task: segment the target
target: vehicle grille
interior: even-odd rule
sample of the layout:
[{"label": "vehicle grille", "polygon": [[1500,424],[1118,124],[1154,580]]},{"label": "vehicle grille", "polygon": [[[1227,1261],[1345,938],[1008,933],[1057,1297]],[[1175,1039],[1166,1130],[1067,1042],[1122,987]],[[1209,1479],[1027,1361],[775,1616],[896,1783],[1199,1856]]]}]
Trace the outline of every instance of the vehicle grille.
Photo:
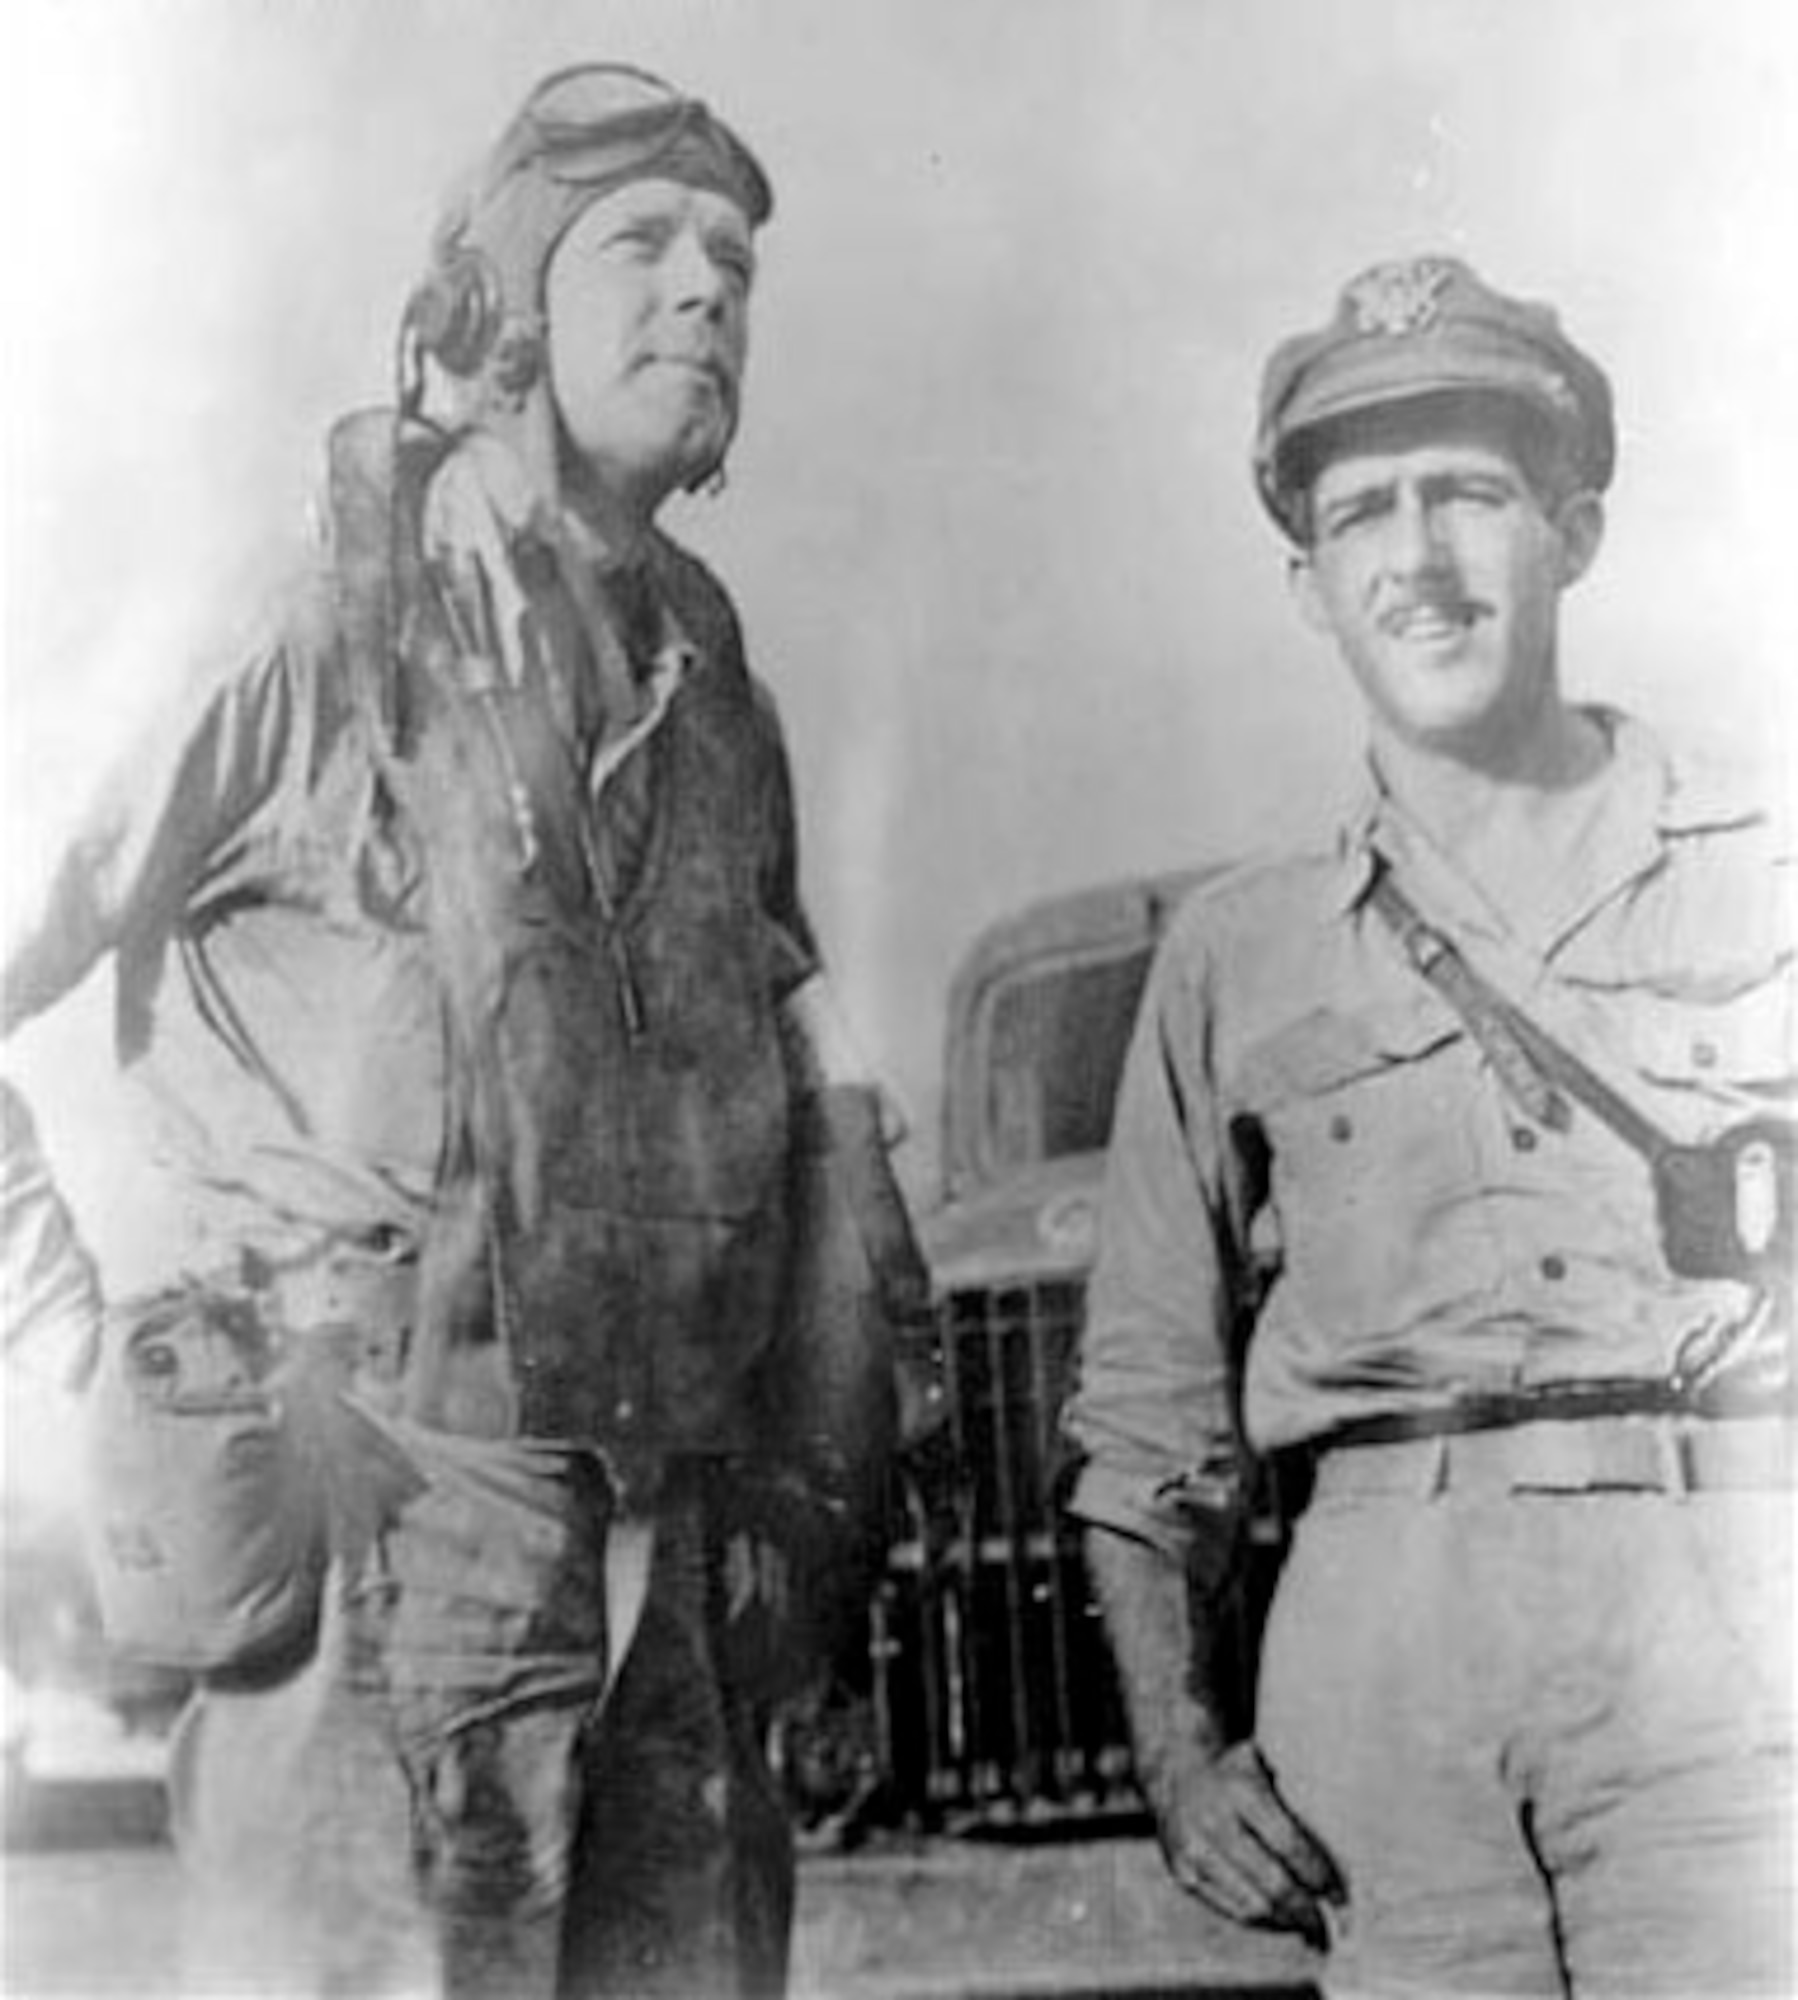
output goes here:
[{"label": "vehicle grille", "polygon": [[992,1822],[1112,1812],[1137,1804],[1123,1714],[1096,1609],[1089,1595],[1076,1530],[1055,1507],[1056,1418],[1068,1380],[1083,1302],[1084,1284],[1065,1280],[950,1293],[943,1308],[943,1364],[949,1420],[938,1467],[907,1483],[903,1512],[871,1619],[871,1675],[878,1760],[887,1797],[909,1814],[935,1822]]}]

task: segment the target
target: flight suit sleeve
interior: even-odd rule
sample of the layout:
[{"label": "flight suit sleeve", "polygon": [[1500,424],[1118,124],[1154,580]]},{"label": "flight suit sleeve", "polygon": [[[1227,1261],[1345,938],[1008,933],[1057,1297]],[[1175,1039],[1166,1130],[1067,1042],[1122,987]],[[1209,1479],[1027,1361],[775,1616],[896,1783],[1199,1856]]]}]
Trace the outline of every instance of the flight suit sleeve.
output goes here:
[{"label": "flight suit sleeve", "polygon": [[95,1264],[52,1178],[29,1107],[10,1082],[0,1076],[0,1275],[4,1282],[6,1321],[1,1342],[9,1363],[16,1354],[26,1354],[28,1369],[40,1381],[66,1391],[81,1386],[91,1369],[100,1308],[100,1290]]},{"label": "flight suit sleeve", "polygon": [[760,735],[763,847],[758,887],[760,906],[772,942],[771,973],[775,1001],[780,1004],[822,970],[821,953],[800,892],[799,831],[790,764],[777,708],[767,690],[758,683],[754,687],[757,724]]},{"label": "flight suit sleeve", "polygon": [[102,958],[132,937],[175,935],[210,879],[229,866],[234,843],[306,747],[300,740],[316,721],[296,679],[296,648],[271,635],[239,673],[199,687],[108,773],[71,836],[37,882],[23,882],[10,904],[0,979],[0,1032],[10,1033],[72,992]]}]

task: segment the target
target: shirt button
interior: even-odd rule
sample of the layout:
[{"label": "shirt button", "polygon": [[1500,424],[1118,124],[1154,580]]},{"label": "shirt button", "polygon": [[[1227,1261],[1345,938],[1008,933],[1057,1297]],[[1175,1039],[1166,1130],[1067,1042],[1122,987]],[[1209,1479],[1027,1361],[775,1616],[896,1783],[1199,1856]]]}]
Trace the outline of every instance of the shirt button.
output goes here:
[{"label": "shirt button", "polygon": [[1553,1281],[1557,1281],[1565,1277],[1567,1268],[1564,1258],[1557,1254],[1550,1253],[1540,1260],[1539,1269],[1544,1278]]},{"label": "shirt button", "polygon": [[1692,1043],[1691,1054],[1692,1063],[1698,1068],[1708,1070],[1714,1068],[1718,1059],[1718,1050],[1712,1042],[1700,1038]]},{"label": "shirt button", "polygon": [[1518,1126],[1512,1129],[1511,1137],[1514,1148],[1519,1152],[1529,1152],[1534,1150],[1538,1143],[1538,1135],[1532,1127]]},{"label": "shirt button", "polygon": [[1352,1121],[1346,1114],[1338,1113],[1331,1118],[1328,1129],[1330,1137],[1336,1142],[1345,1142],[1352,1137],[1353,1129]]}]

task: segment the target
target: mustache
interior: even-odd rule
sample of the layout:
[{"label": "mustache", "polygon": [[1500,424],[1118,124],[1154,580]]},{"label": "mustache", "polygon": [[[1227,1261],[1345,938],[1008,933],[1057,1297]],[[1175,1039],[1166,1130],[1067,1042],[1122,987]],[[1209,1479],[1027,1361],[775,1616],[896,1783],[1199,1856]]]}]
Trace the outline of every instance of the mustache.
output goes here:
[{"label": "mustache", "polygon": [[1383,629],[1397,630],[1422,617],[1437,618],[1467,627],[1493,613],[1488,602],[1449,583],[1438,586],[1424,585],[1410,587],[1389,597],[1377,608],[1376,621]]}]

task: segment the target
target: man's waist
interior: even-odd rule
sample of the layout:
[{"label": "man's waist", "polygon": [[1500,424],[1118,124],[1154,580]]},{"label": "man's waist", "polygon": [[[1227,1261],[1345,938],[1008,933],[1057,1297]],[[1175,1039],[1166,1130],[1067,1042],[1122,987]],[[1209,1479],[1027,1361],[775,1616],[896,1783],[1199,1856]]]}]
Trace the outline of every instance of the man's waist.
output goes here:
[{"label": "man's waist", "polygon": [[622,1458],[661,1461],[689,1452],[707,1456],[740,1451],[752,1436],[751,1380],[772,1332],[765,1316],[744,1315],[730,1340],[710,1339],[674,1311],[524,1315],[514,1326],[472,1320],[421,1342],[418,1323],[420,1266],[409,1241],[379,1230],[326,1243],[278,1268],[246,1256],[237,1270],[214,1274],[213,1288],[251,1301],[271,1336],[291,1346],[330,1347],[365,1394],[444,1434],[584,1449],[597,1445]]},{"label": "man's waist", "polygon": [[1438,1493],[1624,1490],[1671,1492],[1779,1489],[1793,1484],[1797,1430],[1789,1394],[1764,1391],[1707,1401],[1676,1383],[1647,1380],[1564,1383],[1536,1390],[1465,1397],[1447,1405],[1375,1415],[1340,1426],[1316,1441],[1314,1498],[1377,1495],[1426,1497]]},{"label": "man's waist", "polygon": [[1798,1412],[1792,1385],[1782,1364],[1775,1377],[1757,1367],[1701,1379],[1682,1374],[1578,1376],[1529,1384],[1470,1389],[1341,1418],[1315,1440],[1319,1450],[1518,1428],[1524,1425],[1581,1423],[1615,1417],[1655,1417],[1721,1421]]},{"label": "man's waist", "polygon": [[407,1488],[459,1479],[509,1487],[539,1496],[539,1506],[563,1507],[573,1495],[587,1508],[598,1494],[607,1513],[626,1519],[677,1508],[721,1479],[727,1484],[774,1476],[771,1462],[734,1442],[669,1449],[563,1433],[465,1431],[425,1422],[355,1395],[343,1403],[350,1422],[339,1438],[352,1454],[383,1462],[390,1475],[397,1468]]}]

